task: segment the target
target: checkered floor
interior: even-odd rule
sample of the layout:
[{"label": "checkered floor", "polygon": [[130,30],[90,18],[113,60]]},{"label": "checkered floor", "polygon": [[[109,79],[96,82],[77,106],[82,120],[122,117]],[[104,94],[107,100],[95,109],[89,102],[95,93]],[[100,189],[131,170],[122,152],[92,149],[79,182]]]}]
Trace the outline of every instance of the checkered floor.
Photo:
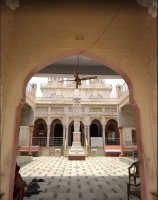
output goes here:
[{"label": "checkered floor", "polygon": [[[70,161],[64,157],[38,157],[33,159],[34,161],[21,168],[20,172],[23,178],[28,183],[34,178],[40,179],[41,178],[45,180],[45,182],[39,182],[41,193],[32,195],[31,197],[25,197],[24,200],[28,199],[31,200],[49,200],[53,199],[64,200],[75,200],[79,199],[88,200],[127,200],[127,186],[126,182],[128,182],[128,165],[120,161],[118,157],[87,157],[85,161]],[[131,196],[132,200],[138,199]]]}]

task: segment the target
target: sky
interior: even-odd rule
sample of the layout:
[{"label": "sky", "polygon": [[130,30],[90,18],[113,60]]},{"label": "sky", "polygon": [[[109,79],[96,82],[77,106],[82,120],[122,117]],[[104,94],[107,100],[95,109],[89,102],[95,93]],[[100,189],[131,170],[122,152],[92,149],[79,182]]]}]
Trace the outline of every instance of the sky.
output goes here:
[{"label": "sky", "polygon": [[[112,84],[112,90],[110,96],[110,98],[114,98],[118,97],[116,95],[116,85],[118,84],[122,85],[126,82],[122,79],[105,79],[105,84]],[[42,97],[42,93],[40,89],[40,84],[43,83],[48,83],[48,78],[44,77],[32,77],[29,82],[29,83],[33,84],[31,83],[36,83],[37,85],[37,90],[36,97]]]}]

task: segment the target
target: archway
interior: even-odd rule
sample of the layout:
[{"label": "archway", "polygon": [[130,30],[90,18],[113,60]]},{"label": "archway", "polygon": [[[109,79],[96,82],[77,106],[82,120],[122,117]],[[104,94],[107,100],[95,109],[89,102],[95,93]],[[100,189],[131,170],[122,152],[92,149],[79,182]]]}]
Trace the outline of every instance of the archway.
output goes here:
[{"label": "archway", "polygon": [[63,126],[61,121],[59,120],[61,119],[54,119],[52,122],[50,128],[51,126],[50,131],[50,135],[49,142],[50,140],[49,145],[52,146],[61,146],[63,143]]},{"label": "archway", "polygon": [[56,124],[54,130],[54,137],[63,137],[63,128],[62,124]]},{"label": "archway", "polygon": [[[138,131],[139,135],[137,136],[138,138],[138,147],[142,145],[141,143],[142,139],[142,132],[140,122],[140,116],[139,109],[133,98],[133,87],[132,83],[130,79],[123,70],[114,64],[97,55],[87,51],[88,52],[84,52],[83,55],[88,57],[101,63],[116,71],[126,82],[128,86],[129,90],[129,100],[134,110],[136,122],[136,128]],[[33,68],[30,73],[28,73],[24,81],[23,88],[23,101],[25,98],[25,89],[27,84],[30,79],[35,73],[43,68],[48,65],[55,62],[68,57],[71,56],[78,54],[82,51],[80,50],[75,50],[61,54],[60,55],[49,59],[42,63],[40,63]],[[145,165],[143,161],[144,159],[142,150],[141,152],[139,147],[138,149],[139,153],[139,158],[140,156],[143,163],[141,166],[142,176],[141,176],[143,180],[142,183],[142,187],[146,192],[146,187],[145,182],[144,180],[146,175],[144,169],[144,165]],[[19,118],[20,109],[18,113],[17,111],[17,118]],[[17,129],[14,130],[17,131]]]},{"label": "archway", "polygon": [[91,124],[90,127],[90,137],[98,137],[98,126],[95,124]]},{"label": "archway", "polygon": [[112,119],[111,119],[107,121],[105,128],[105,138],[106,144],[115,144],[119,145],[120,143],[119,137],[120,139],[119,133],[118,124],[116,120]]},{"label": "archway", "polygon": [[90,126],[90,137],[102,137],[102,128],[101,124],[99,120],[95,119],[96,120],[93,120]]},{"label": "archway", "polygon": [[47,136],[47,125],[44,119],[41,118],[37,119],[34,123],[34,129],[33,133],[32,144],[35,145],[46,146]]}]

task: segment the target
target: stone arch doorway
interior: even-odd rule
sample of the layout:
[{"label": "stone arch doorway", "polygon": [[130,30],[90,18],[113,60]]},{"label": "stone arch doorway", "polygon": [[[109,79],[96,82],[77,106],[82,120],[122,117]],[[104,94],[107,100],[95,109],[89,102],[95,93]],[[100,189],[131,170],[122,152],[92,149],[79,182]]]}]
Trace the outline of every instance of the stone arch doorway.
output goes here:
[{"label": "stone arch doorway", "polygon": [[[146,174],[145,171],[145,159],[144,155],[142,151],[139,152],[139,144],[141,147],[142,143],[142,131],[140,119],[140,114],[139,109],[136,103],[133,98],[133,85],[129,77],[124,70],[120,68],[120,67],[100,56],[94,53],[94,54],[88,51],[83,53],[82,54],[82,55],[86,56],[107,66],[117,72],[126,82],[128,86],[129,92],[129,100],[134,110],[136,122],[136,129],[138,129],[139,136],[138,134],[137,138],[138,136],[138,148],[139,156],[141,160],[141,166],[140,168],[142,172],[142,177],[144,181],[145,179]],[[80,52],[84,50],[85,49],[81,50],[82,49],[78,50],[74,50],[67,52],[62,53],[64,54],[57,54],[59,55],[49,59],[48,59],[41,63],[39,63],[35,66],[30,71],[25,77],[22,88],[23,88],[23,92],[22,99],[24,102],[25,96],[25,89],[28,82],[33,75],[38,71],[42,69],[46,66],[53,63],[65,58],[78,54],[80,54]],[[20,113],[21,108],[19,103],[19,107],[17,107],[16,112],[16,118],[19,119]],[[14,131],[14,134],[15,136],[18,131],[18,121],[17,119]],[[142,182],[141,186],[144,191],[147,191],[145,182]],[[15,152],[15,148],[14,146],[14,150]],[[20,104],[22,102],[21,100]]]},{"label": "stone arch doorway", "polygon": [[56,124],[54,130],[54,137],[63,137],[63,128],[62,124]]},{"label": "stone arch doorway", "polygon": [[102,137],[102,128],[101,124],[99,120],[93,120],[90,126],[90,137]]},{"label": "stone arch doorway", "polygon": [[112,144],[110,143],[114,144],[118,144],[119,145],[120,143],[119,138],[120,138],[118,126],[118,122],[116,120],[112,119],[111,119],[107,121],[105,128],[105,138],[106,144]]},{"label": "stone arch doorway", "polygon": [[32,144],[35,145],[46,146],[47,136],[47,125],[44,119],[41,118],[37,119],[34,123],[34,128],[33,135]]},{"label": "stone arch doorway", "polygon": [[[69,128],[68,141],[68,146],[72,146],[73,139],[74,125],[74,121],[73,121],[69,124]],[[84,126],[83,124],[80,120],[80,130],[79,130],[81,133],[80,137],[81,145],[84,146],[84,132],[83,134]]]},{"label": "stone arch doorway", "polygon": [[50,143],[49,141],[50,146],[55,145],[55,146],[59,146],[63,144],[63,127],[62,123],[60,119],[56,119],[52,121],[50,128],[50,140],[49,138]]}]

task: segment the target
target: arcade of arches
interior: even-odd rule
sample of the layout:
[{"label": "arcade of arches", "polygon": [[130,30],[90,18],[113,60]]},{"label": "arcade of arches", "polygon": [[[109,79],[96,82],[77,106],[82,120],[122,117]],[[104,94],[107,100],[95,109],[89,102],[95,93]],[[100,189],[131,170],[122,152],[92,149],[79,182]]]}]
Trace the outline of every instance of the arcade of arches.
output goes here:
[{"label": "arcade of arches", "polygon": [[[12,200],[15,171],[21,110],[26,100],[26,86],[30,79],[39,71],[49,65],[63,59],[80,54],[101,63],[115,71],[124,79],[128,86],[129,90],[129,102],[133,109],[136,123],[138,149],[142,197],[143,200],[152,200],[151,190],[157,192],[157,106],[157,13],[157,7],[152,0],[130,0],[126,1],[118,0],[114,2],[109,0],[105,1],[100,0],[96,1],[78,1],[67,1],[49,1],[29,1],[25,0],[19,1],[1,1],[1,70],[2,74],[1,83],[1,173],[1,191],[5,193],[1,200]],[[39,124],[37,129],[38,135],[42,129],[47,131],[45,123]],[[97,121],[91,126],[98,127],[98,135],[102,133]],[[57,129],[61,131],[61,126],[57,126],[53,131]],[[108,128],[113,129],[112,121]],[[117,13],[119,6],[122,5],[119,12]],[[54,132],[49,132],[51,137]],[[15,6],[19,3],[19,7]],[[58,122],[54,122],[53,126]],[[46,134],[46,132],[41,133]]]},{"label": "arcade of arches", "polygon": [[[53,144],[51,138],[56,138],[56,141],[60,141],[61,142],[56,145],[63,145],[63,137],[65,129],[65,127],[59,119],[56,119],[52,121],[50,128],[50,134],[46,134],[48,133],[47,124],[44,119],[40,118],[41,119],[37,119],[34,123],[33,140],[33,145],[47,146],[54,146],[54,142]],[[104,128],[105,130],[106,135],[105,137],[110,139],[112,137],[111,133],[115,132],[116,133],[115,138],[119,139],[120,137],[118,128],[118,124],[116,120],[112,119],[108,121]],[[102,126],[99,120],[96,119],[92,121],[90,125],[90,129],[88,138],[95,137],[102,137]],[[66,134],[65,138],[68,142],[68,146],[71,146],[73,141],[74,123],[74,121],[72,121],[68,126],[68,134]],[[84,124],[80,120],[81,144],[83,146],[85,146],[85,129]],[[47,145],[47,140],[49,140],[49,144]]]}]

